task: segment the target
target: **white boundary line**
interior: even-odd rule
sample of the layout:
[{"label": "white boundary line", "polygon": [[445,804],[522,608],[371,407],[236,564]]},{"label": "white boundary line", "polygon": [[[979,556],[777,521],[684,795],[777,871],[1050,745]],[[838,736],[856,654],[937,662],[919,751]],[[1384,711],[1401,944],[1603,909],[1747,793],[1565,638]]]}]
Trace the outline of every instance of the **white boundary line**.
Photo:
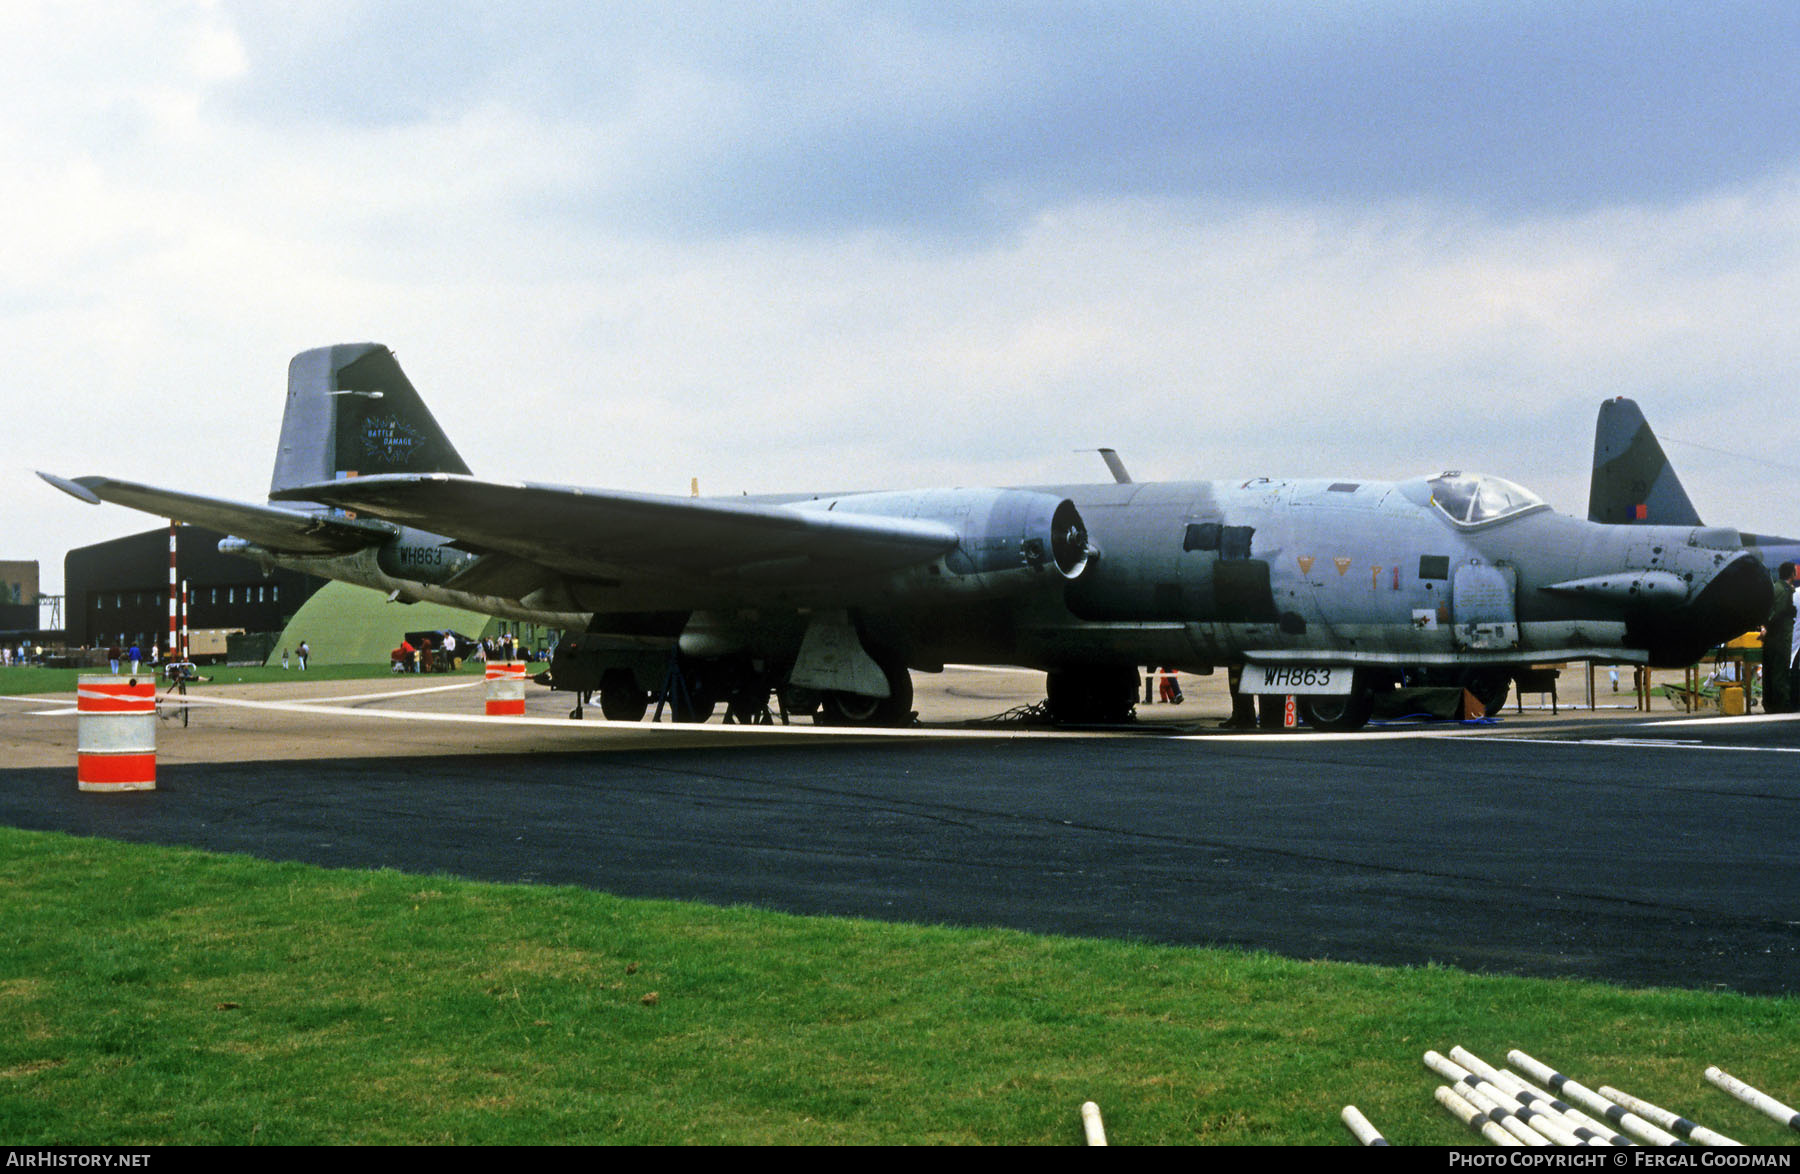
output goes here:
[{"label": "white boundary line", "polygon": [[[472,688],[486,683],[478,680],[395,691],[276,702],[191,694],[185,700],[195,707],[216,706],[373,719],[510,725],[620,733],[631,731],[694,734],[699,736],[812,737],[983,739],[1050,738],[1141,738],[1149,736],[1140,728],[1129,731],[958,727],[902,728],[795,725],[729,725],[706,723],[609,722],[602,719],[570,720],[565,718],[489,717],[483,714],[449,714],[352,708],[345,703],[389,699]],[[1747,752],[1800,753],[1800,747],[1707,745],[1687,740],[1612,738],[1539,738],[1508,735],[1500,726],[1445,726],[1398,729],[1367,729],[1349,732],[1316,732],[1303,729],[1233,733],[1215,732],[1167,735],[1167,741],[1253,743],[1277,741],[1305,744],[1483,737],[1528,744],[1580,745],[1626,749],[1640,747]],[[33,712],[30,716],[72,716],[79,712],[63,694],[0,695],[0,702],[55,706]],[[1646,728],[1717,724],[1718,716],[1647,721]],[[1800,714],[1762,715],[1733,718],[1733,724],[1800,721]],[[982,668],[994,672],[1027,671],[1003,668]],[[159,705],[170,701],[159,693]]]},{"label": "white boundary line", "polygon": [[[284,704],[309,707],[337,705],[353,702],[403,698],[416,695],[473,688],[484,685],[484,680],[473,680],[454,684],[423,687],[411,689],[333,697],[301,698],[284,703],[256,703],[261,704]],[[0,700],[29,704],[51,704],[61,707],[33,712],[32,716],[58,716],[76,714],[79,710],[73,705],[62,701],[60,693],[40,695],[0,695]],[[224,699],[209,698],[199,695],[189,695],[188,700],[201,704]],[[160,706],[169,700],[165,693],[159,693],[157,699]]]},{"label": "white boundary line", "polygon": [[1253,742],[1276,741],[1315,743],[1340,741],[1359,742],[1416,739],[1464,738],[1475,737],[1502,728],[1489,725],[1465,727],[1459,723],[1451,726],[1398,729],[1366,728],[1356,731],[1314,731],[1303,728],[1237,733],[1208,733],[1173,735],[1172,740],[1202,742]]},{"label": "white boundary line", "polygon": [[32,711],[28,716],[65,716],[78,714],[78,707],[72,694],[43,694],[39,695],[0,695],[0,701],[37,705],[54,706],[53,708]]},{"label": "white boundary line", "polygon": [[701,723],[608,722],[603,719],[574,721],[567,718],[491,717],[481,714],[455,714],[376,710],[300,702],[265,702],[231,698],[188,695],[187,701],[196,707],[213,706],[363,719],[485,725],[496,728],[529,727],[616,734],[635,732],[652,736],[696,735],[700,737],[772,737],[885,739],[895,738],[977,739],[988,740],[1026,737],[1067,739],[1104,737],[1135,739],[1143,736],[1136,732],[1027,731],[1012,729],[978,729],[894,728],[798,725],[732,725]]},{"label": "white boundary line", "polygon": [[[1800,713],[1770,714],[1769,713],[1736,715],[1728,719],[1731,725],[1760,724],[1800,721]],[[1699,717],[1687,716],[1646,722],[1652,726],[1683,726],[1718,722],[1722,720],[1720,715],[1714,714],[1709,716]]]},{"label": "white boundary line", "polygon": [[425,687],[403,690],[336,697],[297,699],[290,704],[309,705],[341,704],[349,702],[407,697],[417,695],[478,687],[485,684],[485,680],[473,680],[454,684]]},{"label": "white boundary line", "polygon": [[1800,753],[1800,747],[1709,744],[1693,740],[1642,738],[1564,738],[1560,739],[1516,737],[1495,739],[1526,744],[1560,745],[1620,749],[1639,749],[1643,748],[1722,752]]}]

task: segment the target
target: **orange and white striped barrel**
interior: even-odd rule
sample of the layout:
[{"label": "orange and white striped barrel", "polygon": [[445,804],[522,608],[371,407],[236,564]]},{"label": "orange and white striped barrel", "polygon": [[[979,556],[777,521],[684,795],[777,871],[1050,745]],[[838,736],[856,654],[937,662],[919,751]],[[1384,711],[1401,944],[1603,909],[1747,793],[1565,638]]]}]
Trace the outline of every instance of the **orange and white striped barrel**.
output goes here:
[{"label": "orange and white striped barrel", "polygon": [[526,663],[509,661],[488,663],[486,670],[486,716],[523,716],[525,712],[525,695]]},{"label": "orange and white striped barrel", "polygon": [[156,710],[154,678],[148,674],[136,676],[86,675],[78,676],[78,788],[83,791],[111,792],[155,789]]}]

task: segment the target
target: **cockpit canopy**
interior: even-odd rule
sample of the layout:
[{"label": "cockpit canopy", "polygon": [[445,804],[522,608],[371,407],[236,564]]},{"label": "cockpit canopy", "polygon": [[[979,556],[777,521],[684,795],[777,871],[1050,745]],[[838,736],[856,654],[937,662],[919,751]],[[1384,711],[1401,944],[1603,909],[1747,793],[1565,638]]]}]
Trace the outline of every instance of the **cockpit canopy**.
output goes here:
[{"label": "cockpit canopy", "polygon": [[1447,471],[1428,481],[1431,503],[1458,525],[1476,525],[1548,507],[1544,501],[1532,492],[1504,478],[1457,471]]}]

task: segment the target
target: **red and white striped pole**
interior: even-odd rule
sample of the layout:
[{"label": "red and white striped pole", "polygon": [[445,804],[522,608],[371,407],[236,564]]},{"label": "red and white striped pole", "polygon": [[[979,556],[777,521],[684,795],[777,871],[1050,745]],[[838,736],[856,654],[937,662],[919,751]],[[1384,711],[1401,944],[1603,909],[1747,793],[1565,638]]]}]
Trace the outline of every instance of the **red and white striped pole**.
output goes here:
[{"label": "red and white striped pole", "polygon": [[170,523],[169,538],[168,622],[168,641],[165,646],[168,660],[177,659],[178,590],[177,567],[177,523],[172,519]]},{"label": "red and white striped pole", "polygon": [[83,675],[78,676],[78,790],[108,792],[155,789],[155,750],[156,710],[154,677],[144,676]]},{"label": "red and white striped pole", "polygon": [[180,652],[180,658],[184,661],[189,660],[189,632],[191,616],[189,582],[182,580],[180,592],[181,597]]}]

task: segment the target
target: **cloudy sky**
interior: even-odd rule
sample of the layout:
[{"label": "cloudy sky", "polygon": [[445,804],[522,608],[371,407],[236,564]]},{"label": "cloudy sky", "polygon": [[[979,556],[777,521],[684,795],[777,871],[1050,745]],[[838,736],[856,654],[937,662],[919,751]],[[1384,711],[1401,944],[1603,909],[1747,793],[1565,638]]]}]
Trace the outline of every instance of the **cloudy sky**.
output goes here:
[{"label": "cloudy sky", "polygon": [[66,549],[152,526],[145,516],[63,498],[29,472],[100,473],[255,500],[266,494],[289,356],[314,345],[371,339],[390,345],[477,473],[673,493],[758,491],[1105,479],[1093,447],[1115,445],[1139,479],[1296,474],[1401,477],[1455,466],[1505,474],[1583,515],[1595,410],[1604,397],[1635,397],[1663,438],[1708,522],[1800,533],[1800,436],[1792,392],[1800,362],[1800,12],[1792,3],[1523,2],[883,3],[278,4],[13,0],[0,7],[0,350],[0,558],[37,558],[57,591]]}]

